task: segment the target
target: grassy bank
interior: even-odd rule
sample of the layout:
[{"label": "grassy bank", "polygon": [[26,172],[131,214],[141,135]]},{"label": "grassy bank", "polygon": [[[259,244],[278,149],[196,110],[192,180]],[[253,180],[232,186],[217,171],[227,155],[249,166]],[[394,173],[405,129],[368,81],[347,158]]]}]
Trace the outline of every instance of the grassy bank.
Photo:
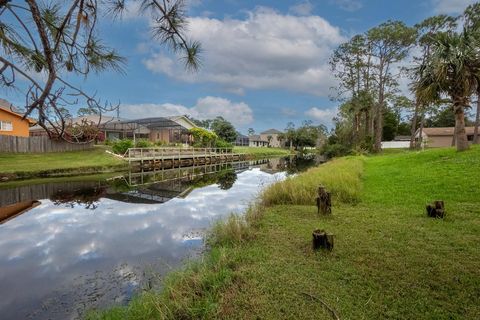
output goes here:
[{"label": "grassy bank", "polygon": [[126,163],[106,153],[103,147],[97,147],[91,150],[55,153],[29,154],[13,153],[0,153],[0,176],[12,179],[21,179],[47,177],[84,174],[89,174],[105,172],[109,172],[125,168]]},{"label": "grassy bank", "polygon": [[[345,319],[479,319],[480,312],[480,147],[459,154],[452,149],[430,150],[420,153],[404,153],[370,157],[354,157],[337,160],[274,186],[264,193],[263,202],[248,212],[245,219],[235,216],[216,224],[209,239],[212,250],[204,258],[169,276],[160,292],[150,291],[139,296],[127,306],[88,315],[92,319],[333,319],[337,317]],[[313,202],[314,190],[320,182],[334,193],[333,216],[318,217]],[[334,252],[313,252],[311,248],[311,231],[321,227],[336,235]],[[425,204],[437,199],[446,200],[447,217],[443,220],[426,218]]]},{"label": "grassy bank", "polygon": [[256,147],[236,147],[238,146],[234,147],[234,152],[241,153],[245,153],[249,155],[251,157],[255,159],[273,157],[287,156],[295,153],[288,149],[278,148]]}]

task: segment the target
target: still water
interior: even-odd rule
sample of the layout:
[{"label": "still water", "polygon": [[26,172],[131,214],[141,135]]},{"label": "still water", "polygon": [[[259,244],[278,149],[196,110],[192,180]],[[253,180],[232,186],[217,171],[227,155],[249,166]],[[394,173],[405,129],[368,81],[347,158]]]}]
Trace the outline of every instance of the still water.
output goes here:
[{"label": "still water", "polygon": [[315,159],[284,158],[142,173],[129,173],[114,179],[103,180],[90,177],[29,185],[0,190],[0,319],[80,319],[86,310],[125,303],[137,292],[152,287],[163,274],[181,265],[184,261],[197,255],[204,249],[203,234],[212,222],[232,212],[241,213],[266,185],[283,179],[290,174],[314,164]]}]

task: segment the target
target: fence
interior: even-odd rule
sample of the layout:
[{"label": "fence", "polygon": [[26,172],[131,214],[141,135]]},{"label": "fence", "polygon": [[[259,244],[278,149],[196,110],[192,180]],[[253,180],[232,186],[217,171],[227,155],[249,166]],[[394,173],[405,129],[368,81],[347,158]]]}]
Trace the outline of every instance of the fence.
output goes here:
[{"label": "fence", "polygon": [[93,147],[93,143],[85,144],[73,144],[62,141],[57,141],[49,139],[47,136],[20,137],[14,136],[8,136],[0,135],[0,152],[25,153],[42,153],[53,152],[76,151],[91,149]]}]

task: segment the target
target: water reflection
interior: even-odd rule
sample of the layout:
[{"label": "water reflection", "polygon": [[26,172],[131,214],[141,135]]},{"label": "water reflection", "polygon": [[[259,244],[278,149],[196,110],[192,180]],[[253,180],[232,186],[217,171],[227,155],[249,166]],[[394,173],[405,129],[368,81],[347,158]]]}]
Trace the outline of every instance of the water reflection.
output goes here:
[{"label": "water reflection", "polygon": [[[59,182],[26,186],[0,190],[0,202],[5,214],[4,223],[0,225],[0,313],[2,319],[61,319],[78,318],[87,309],[126,302],[136,290],[151,286],[151,274],[162,274],[179,265],[184,259],[196,254],[202,249],[202,233],[214,220],[231,212],[243,212],[247,205],[265,185],[286,178],[286,168],[292,168],[293,159],[275,160],[268,161],[230,164],[222,168],[198,168],[192,171],[163,172],[163,180],[159,180],[159,172],[130,173],[121,178],[108,181]],[[143,179],[144,185],[132,183],[139,180]]]}]

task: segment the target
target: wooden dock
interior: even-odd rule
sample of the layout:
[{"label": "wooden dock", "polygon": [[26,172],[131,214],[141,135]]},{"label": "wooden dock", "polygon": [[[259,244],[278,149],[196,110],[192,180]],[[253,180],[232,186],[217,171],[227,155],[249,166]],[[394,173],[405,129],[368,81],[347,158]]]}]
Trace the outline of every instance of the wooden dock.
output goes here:
[{"label": "wooden dock", "polygon": [[156,148],[129,148],[123,157],[129,162],[131,167],[139,166],[142,168],[159,168],[163,169],[170,168],[176,168],[201,165],[206,165],[227,162],[243,161],[247,159],[247,155],[243,153],[234,153],[232,149],[212,148],[164,148],[160,147]]}]

